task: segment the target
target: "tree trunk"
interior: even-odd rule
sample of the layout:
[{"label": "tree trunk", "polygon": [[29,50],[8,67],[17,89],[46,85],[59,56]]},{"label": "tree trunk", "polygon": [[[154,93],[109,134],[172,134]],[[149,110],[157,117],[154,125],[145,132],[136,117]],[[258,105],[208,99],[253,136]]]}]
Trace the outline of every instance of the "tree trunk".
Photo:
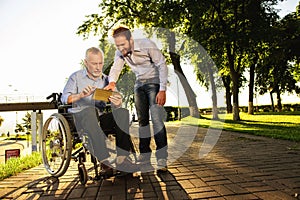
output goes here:
[{"label": "tree trunk", "polygon": [[271,103],[271,107],[273,112],[275,111],[275,109],[273,97],[273,91],[270,92]]},{"label": "tree trunk", "polygon": [[200,115],[197,104],[196,97],[196,96],[188,82],[182,70],[180,63],[180,57],[178,54],[171,52],[170,53],[171,59],[174,66],[175,73],[177,74],[185,92],[189,106],[190,116],[198,118],[200,117]]},{"label": "tree trunk", "polygon": [[222,76],[222,78],[223,84],[225,88],[226,102],[226,107],[227,113],[232,113],[231,94],[232,96],[230,84],[231,82],[230,76]]},{"label": "tree trunk", "polygon": [[248,105],[248,114],[249,114],[253,115],[254,113],[254,107],[253,100],[251,103],[249,100]]},{"label": "tree trunk", "polygon": [[233,89],[233,119],[234,121],[238,121],[240,120],[239,111],[239,101],[238,97],[239,91],[239,81],[238,83],[239,78],[238,73],[234,71],[232,73]]},{"label": "tree trunk", "polygon": [[213,104],[212,109],[213,119],[215,120],[219,119],[218,114],[217,102],[217,98],[216,87],[214,78],[213,73],[212,67],[209,66],[208,69],[209,77],[211,85],[212,95],[212,102]]},{"label": "tree trunk", "polygon": [[248,114],[249,114],[253,115],[254,113],[253,101],[254,91],[254,65],[251,65],[250,68],[250,73],[249,88],[249,93],[248,108]]},{"label": "tree trunk", "polygon": [[253,64],[250,67],[250,72],[249,89],[249,97],[248,114],[249,114],[253,115],[254,113],[253,101],[254,91],[254,80],[255,72],[255,68],[258,58],[256,55],[253,60]]},{"label": "tree trunk", "polygon": [[232,89],[233,95],[233,119],[234,121],[238,121],[240,120],[239,111],[239,103],[238,99],[239,91],[239,70],[237,69],[235,69],[234,62],[234,49],[231,49],[231,48],[230,44],[226,44],[226,47],[229,64],[230,72],[233,85],[233,91]]},{"label": "tree trunk", "polygon": [[197,105],[196,96],[188,82],[185,76],[181,67],[180,60],[180,56],[176,53],[175,52],[175,46],[176,40],[175,35],[172,31],[170,34],[169,41],[169,48],[170,52],[169,52],[172,63],[173,64],[175,73],[177,74],[185,92],[187,99],[189,104],[190,116],[194,117],[199,118],[200,116],[199,110]]},{"label": "tree trunk", "polygon": [[282,105],[280,91],[279,89],[276,93],[277,95],[277,106],[280,113],[282,110]]}]

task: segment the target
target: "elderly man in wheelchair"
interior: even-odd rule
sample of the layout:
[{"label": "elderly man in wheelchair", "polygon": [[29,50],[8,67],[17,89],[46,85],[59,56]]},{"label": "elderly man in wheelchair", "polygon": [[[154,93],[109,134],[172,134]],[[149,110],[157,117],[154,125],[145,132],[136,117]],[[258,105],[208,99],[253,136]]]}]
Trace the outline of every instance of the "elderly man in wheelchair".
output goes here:
[{"label": "elderly man in wheelchair", "polygon": [[[56,176],[60,176],[65,173],[66,169],[69,164],[68,158],[60,164],[59,169],[53,170],[49,163],[53,161],[62,154],[67,156],[71,155],[70,143],[72,143],[68,137],[73,137],[73,140],[79,139],[83,145],[83,149],[90,153],[95,166],[96,160],[100,162],[101,168],[100,177],[109,177],[114,175],[115,171],[120,172],[130,172],[138,171],[138,167],[131,159],[130,154],[135,153],[129,132],[129,113],[127,109],[121,108],[122,102],[122,96],[117,92],[111,92],[111,96],[108,97],[107,101],[104,100],[100,101],[95,98],[95,89],[104,88],[108,83],[108,77],[102,73],[104,61],[103,52],[97,48],[93,47],[86,50],[86,54],[84,60],[85,68],[77,71],[71,74],[58,101],[62,103],[58,108],[64,108],[63,118],[61,115],[54,115],[50,118],[59,118],[59,124],[63,126],[57,129],[66,133],[59,136],[53,136],[53,131],[49,131],[50,124],[51,119],[49,119],[45,122],[42,139],[43,149],[44,154],[43,159],[47,170]],[[109,134],[115,135],[116,145],[116,158],[111,158],[106,142]],[[79,176],[86,176],[86,171],[81,161],[85,161],[85,156],[74,157],[80,161],[79,172]],[[75,127],[77,134],[75,138],[69,134]],[[51,156],[47,156],[46,148],[47,144],[52,152]],[[105,112],[107,107],[107,102],[111,104],[111,108],[112,112]],[[59,150],[54,150],[56,146],[59,146]],[[73,141],[72,149],[76,146]],[[82,182],[87,182],[84,177]]]}]

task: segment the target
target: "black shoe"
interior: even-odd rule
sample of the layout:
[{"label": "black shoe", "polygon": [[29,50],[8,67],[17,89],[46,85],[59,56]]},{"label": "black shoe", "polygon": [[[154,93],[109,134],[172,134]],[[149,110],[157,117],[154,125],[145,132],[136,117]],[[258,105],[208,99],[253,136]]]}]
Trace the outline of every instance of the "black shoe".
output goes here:
[{"label": "black shoe", "polygon": [[158,159],[157,164],[157,168],[158,166],[157,172],[161,172],[159,173],[163,172],[167,172],[168,171],[167,164],[167,160],[165,159]]},{"label": "black shoe", "polygon": [[101,163],[101,168],[102,170],[100,172],[100,176],[105,178],[109,178],[109,177],[113,176],[114,173],[113,168],[109,167],[107,164]]}]

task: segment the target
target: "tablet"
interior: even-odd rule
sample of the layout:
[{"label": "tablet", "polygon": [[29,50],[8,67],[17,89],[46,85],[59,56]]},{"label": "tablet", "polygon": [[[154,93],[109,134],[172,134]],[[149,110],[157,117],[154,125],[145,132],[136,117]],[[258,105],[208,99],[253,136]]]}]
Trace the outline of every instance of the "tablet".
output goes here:
[{"label": "tablet", "polygon": [[109,97],[116,94],[120,94],[117,92],[115,92],[110,90],[106,90],[98,88],[96,88],[93,95],[93,99],[95,100],[109,102]]}]

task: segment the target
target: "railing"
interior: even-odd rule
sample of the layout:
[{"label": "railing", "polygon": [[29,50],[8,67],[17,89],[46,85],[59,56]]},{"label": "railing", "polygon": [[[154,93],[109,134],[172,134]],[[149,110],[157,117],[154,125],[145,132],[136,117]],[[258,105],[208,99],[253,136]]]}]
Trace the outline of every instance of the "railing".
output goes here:
[{"label": "railing", "polygon": [[1,94],[0,97],[0,103],[8,103],[25,102],[41,102],[45,101],[46,97],[47,96],[41,96],[25,95],[11,95]]},{"label": "railing", "polygon": [[[44,99],[50,100],[47,102],[28,102],[8,103],[9,102],[4,103],[0,103],[0,112],[13,111],[27,111],[32,110],[31,115],[31,124],[32,144],[32,151],[37,151],[37,131],[40,136],[42,134],[43,120],[43,115],[40,110],[44,110],[57,109],[58,105],[59,105],[58,100],[60,94],[56,93],[52,93],[52,94],[45,98]],[[37,126],[37,122],[39,123]]]}]

